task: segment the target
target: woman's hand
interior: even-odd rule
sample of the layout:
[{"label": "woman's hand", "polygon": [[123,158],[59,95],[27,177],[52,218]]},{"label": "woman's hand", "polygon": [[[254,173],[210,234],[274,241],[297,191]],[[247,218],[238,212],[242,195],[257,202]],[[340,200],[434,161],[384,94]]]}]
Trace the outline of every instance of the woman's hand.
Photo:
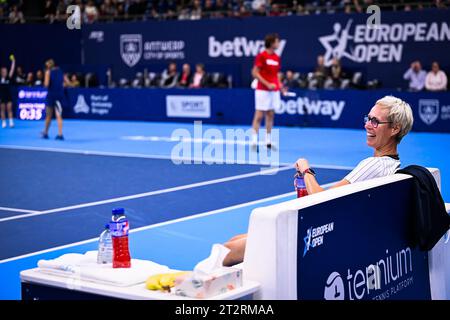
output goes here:
[{"label": "woman's hand", "polygon": [[300,158],[300,160],[299,158],[295,164],[296,170],[302,173],[307,169],[310,168],[308,161],[306,159]]}]

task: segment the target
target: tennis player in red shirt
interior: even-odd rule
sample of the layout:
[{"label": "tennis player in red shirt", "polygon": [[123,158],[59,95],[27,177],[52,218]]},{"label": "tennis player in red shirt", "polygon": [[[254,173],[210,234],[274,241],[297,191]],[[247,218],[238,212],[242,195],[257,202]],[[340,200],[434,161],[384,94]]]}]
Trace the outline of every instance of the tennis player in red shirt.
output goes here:
[{"label": "tennis player in red shirt", "polygon": [[254,66],[252,70],[252,75],[257,81],[257,86],[255,92],[255,111],[252,126],[253,130],[251,143],[253,147],[257,147],[258,143],[258,133],[260,125],[265,114],[266,136],[266,144],[267,148],[272,148],[271,135],[271,130],[273,126],[274,118],[274,109],[279,108],[280,104],[280,90],[282,90],[278,75],[280,70],[281,62],[280,57],[274,52],[278,49],[280,41],[278,34],[274,33],[265,36],[265,50],[260,53],[256,56]]}]

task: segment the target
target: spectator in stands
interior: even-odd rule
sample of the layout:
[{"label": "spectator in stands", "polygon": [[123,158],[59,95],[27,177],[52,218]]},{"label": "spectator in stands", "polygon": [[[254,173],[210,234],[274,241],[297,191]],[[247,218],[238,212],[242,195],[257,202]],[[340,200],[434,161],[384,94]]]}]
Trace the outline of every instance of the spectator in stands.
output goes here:
[{"label": "spectator in stands", "polygon": [[284,10],[283,12],[282,8],[285,7],[281,4],[276,2],[277,1],[272,1],[270,9],[269,16],[282,16],[286,15]]},{"label": "spectator in stands", "polygon": [[255,2],[252,3],[253,11],[254,9],[253,14],[256,16],[266,16],[266,8],[263,0],[263,3],[259,2],[255,3]]},{"label": "spectator in stands", "polygon": [[180,12],[178,16],[178,20],[189,20],[190,18],[190,13],[188,8],[182,8],[180,11]]},{"label": "spectator in stands", "polygon": [[190,14],[190,20],[198,20],[202,18],[202,9],[200,0],[194,0]]},{"label": "spectator in stands", "polygon": [[332,88],[337,89],[341,87],[342,80],[343,81],[346,77],[346,75],[341,65],[341,63],[339,59],[338,58],[334,58],[330,67],[330,70],[328,80],[329,85],[324,86],[327,88]]},{"label": "spectator in stands", "polygon": [[67,17],[66,10],[66,6],[64,2],[64,0],[59,0],[59,1],[56,7],[56,12],[55,19],[58,21],[66,21]]},{"label": "spectator in stands", "polygon": [[226,17],[228,14],[228,7],[224,0],[216,0],[215,9],[216,7],[216,12],[215,17],[219,17],[218,18],[222,17]]},{"label": "spectator in stands", "polygon": [[73,88],[80,87],[80,82],[76,74],[72,74],[69,80],[68,85],[68,86]]},{"label": "spectator in stands", "polygon": [[309,15],[310,13],[310,7],[306,5],[298,4],[296,8],[296,15],[300,15],[298,16],[305,15]]},{"label": "spectator in stands", "polygon": [[344,8],[344,13],[349,14],[353,13],[352,12],[352,7],[348,4],[346,4]]},{"label": "spectator in stands", "polygon": [[177,17],[177,1],[173,0],[170,0],[166,1],[160,1],[159,4],[159,9],[158,11],[163,13],[163,16],[167,19],[176,19]]},{"label": "spectator in stands", "polygon": [[178,82],[179,74],[177,71],[177,67],[176,63],[173,62],[169,63],[168,68],[164,70],[162,74],[161,73],[160,87],[165,88],[171,88],[175,87]]},{"label": "spectator in stands", "polygon": [[18,23],[25,23],[25,20],[22,12],[19,10],[17,5],[13,5],[11,11],[9,14],[9,23],[13,24]]},{"label": "spectator in stands", "polygon": [[251,6],[254,11],[260,11],[262,7],[263,10],[261,10],[265,13],[266,0],[254,0],[251,2]]},{"label": "spectator in stands", "polygon": [[422,67],[420,61],[416,60],[417,61],[412,62],[409,69],[406,71],[403,77],[404,79],[409,81],[409,88],[408,86],[409,91],[414,91],[414,92],[423,90],[423,89],[425,85],[426,75],[426,71],[422,70]]},{"label": "spectator in stands", "polygon": [[[367,135],[366,142],[369,147],[373,149],[374,155],[361,161],[355,168],[340,181],[329,188],[334,188],[375,178],[394,174],[400,166],[400,160],[398,152],[398,145],[411,129],[413,124],[413,114],[411,108],[408,103],[398,98],[391,96],[386,96],[376,102],[370,111],[369,115],[365,117],[365,128]],[[223,265],[228,266],[242,262],[244,258],[247,234],[241,234],[232,238],[224,244],[227,247],[231,250],[224,260]],[[297,171],[303,174],[308,194],[312,194],[325,191],[319,184],[316,179],[316,174],[306,159],[300,158],[295,164]]]},{"label": "spectator in stands", "polygon": [[208,18],[214,17],[214,15],[215,9],[214,4],[212,0],[205,0],[205,2],[203,10],[203,17]]},{"label": "spectator in stands", "polygon": [[139,72],[136,73],[135,77],[131,82],[131,87],[134,88],[142,88],[145,84],[145,78],[144,73],[139,71]]},{"label": "spectator in stands", "polygon": [[35,81],[34,80],[34,76],[33,72],[28,72],[27,74],[26,81],[25,85],[28,86],[34,86]]},{"label": "spectator in stands", "polygon": [[243,18],[252,16],[252,14],[247,8],[244,4],[242,4],[235,13],[235,16]]},{"label": "spectator in stands", "polygon": [[21,66],[18,66],[16,70],[16,74],[14,80],[14,82],[18,85],[24,85],[26,81],[26,77]]},{"label": "spectator in stands", "polygon": [[426,77],[425,84],[425,88],[429,91],[445,91],[447,88],[447,77],[445,73],[441,70],[440,69],[438,62],[434,61],[432,64],[432,69],[428,73]]},{"label": "spectator in stands", "polygon": [[297,88],[298,88],[299,85],[297,80],[294,77],[294,72],[291,70],[287,70],[284,78],[282,82],[283,86],[284,87],[288,89]]},{"label": "spectator in stands", "polygon": [[97,7],[94,5],[93,1],[89,0],[87,4],[84,11],[84,22],[87,23],[91,23],[95,22],[98,18],[98,14],[99,15]]},{"label": "spectator in stands", "polygon": [[447,9],[446,4],[445,5],[444,1],[440,0],[435,0],[435,2],[436,8],[441,9]]},{"label": "spectator in stands", "polygon": [[117,8],[114,2],[114,5],[111,0],[105,0],[103,4],[100,7],[100,16],[103,17],[113,18],[117,16]]},{"label": "spectator in stands", "polygon": [[323,88],[325,80],[329,77],[329,71],[325,64],[324,56],[320,54],[317,58],[317,65],[314,71],[312,78],[312,80],[316,81],[316,88]]},{"label": "spectator in stands", "polygon": [[148,18],[151,19],[158,20],[162,17],[161,16],[155,8],[152,8],[150,13],[148,14]]},{"label": "spectator in stands", "polygon": [[36,73],[36,79],[34,85],[37,86],[41,86],[43,85],[44,75],[42,70],[38,70]]},{"label": "spectator in stands", "polygon": [[187,88],[190,84],[192,80],[192,78],[191,69],[189,64],[185,63],[182,67],[182,72],[178,82],[178,86],[181,87]]},{"label": "spectator in stands", "polygon": [[123,20],[127,17],[127,13],[125,9],[125,5],[123,3],[119,3],[119,5],[117,7],[117,16],[119,21]]},{"label": "spectator in stands", "polygon": [[201,88],[206,87],[208,79],[207,80],[207,75],[204,69],[204,65],[200,63],[199,63],[197,64],[196,65],[196,72],[194,73],[192,81],[189,87],[192,88]]},{"label": "spectator in stands", "polygon": [[135,0],[130,3],[127,11],[128,15],[135,17],[134,18],[135,21],[137,17],[140,16],[144,15],[146,10],[147,5],[146,1],[142,0]]},{"label": "spectator in stands", "polygon": [[[45,18],[50,22],[48,23],[53,23],[55,19],[56,13],[56,7],[52,0],[47,0],[45,3],[45,9],[44,18]],[[32,72],[31,75],[33,76]],[[29,73],[28,75],[30,75]]]}]

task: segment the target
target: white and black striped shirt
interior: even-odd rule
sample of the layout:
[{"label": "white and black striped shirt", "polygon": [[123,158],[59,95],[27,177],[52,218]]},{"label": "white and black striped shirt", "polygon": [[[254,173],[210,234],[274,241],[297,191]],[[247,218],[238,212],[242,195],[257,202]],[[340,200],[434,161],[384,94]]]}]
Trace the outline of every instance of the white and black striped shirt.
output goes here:
[{"label": "white and black striped shirt", "polygon": [[347,175],[344,179],[351,183],[368,180],[374,178],[386,176],[394,174],[400,166],[400,161],[387,156],[381,157],[370,157],[363,160]]}]

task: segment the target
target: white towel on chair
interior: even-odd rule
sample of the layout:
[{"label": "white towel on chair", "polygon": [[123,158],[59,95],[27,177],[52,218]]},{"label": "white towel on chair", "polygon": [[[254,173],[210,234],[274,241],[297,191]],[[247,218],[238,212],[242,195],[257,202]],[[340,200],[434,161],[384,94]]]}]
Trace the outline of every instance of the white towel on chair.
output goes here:
[{"label": "white towel on chair", "polygon": [[149,261],[136,259],[131,259],[131,268],[112,268],[112,264],[97,264],[97,251],[89,251],[84,254],[66,254],[51,260],[39,260],[38,265],[40,271],[50,274],[78,279],[83,281],[87,281],[112,285],[117,286],[130,286],[145,282],[149,276],[159,273],[166,273],[172,271],[166,266]]}]

